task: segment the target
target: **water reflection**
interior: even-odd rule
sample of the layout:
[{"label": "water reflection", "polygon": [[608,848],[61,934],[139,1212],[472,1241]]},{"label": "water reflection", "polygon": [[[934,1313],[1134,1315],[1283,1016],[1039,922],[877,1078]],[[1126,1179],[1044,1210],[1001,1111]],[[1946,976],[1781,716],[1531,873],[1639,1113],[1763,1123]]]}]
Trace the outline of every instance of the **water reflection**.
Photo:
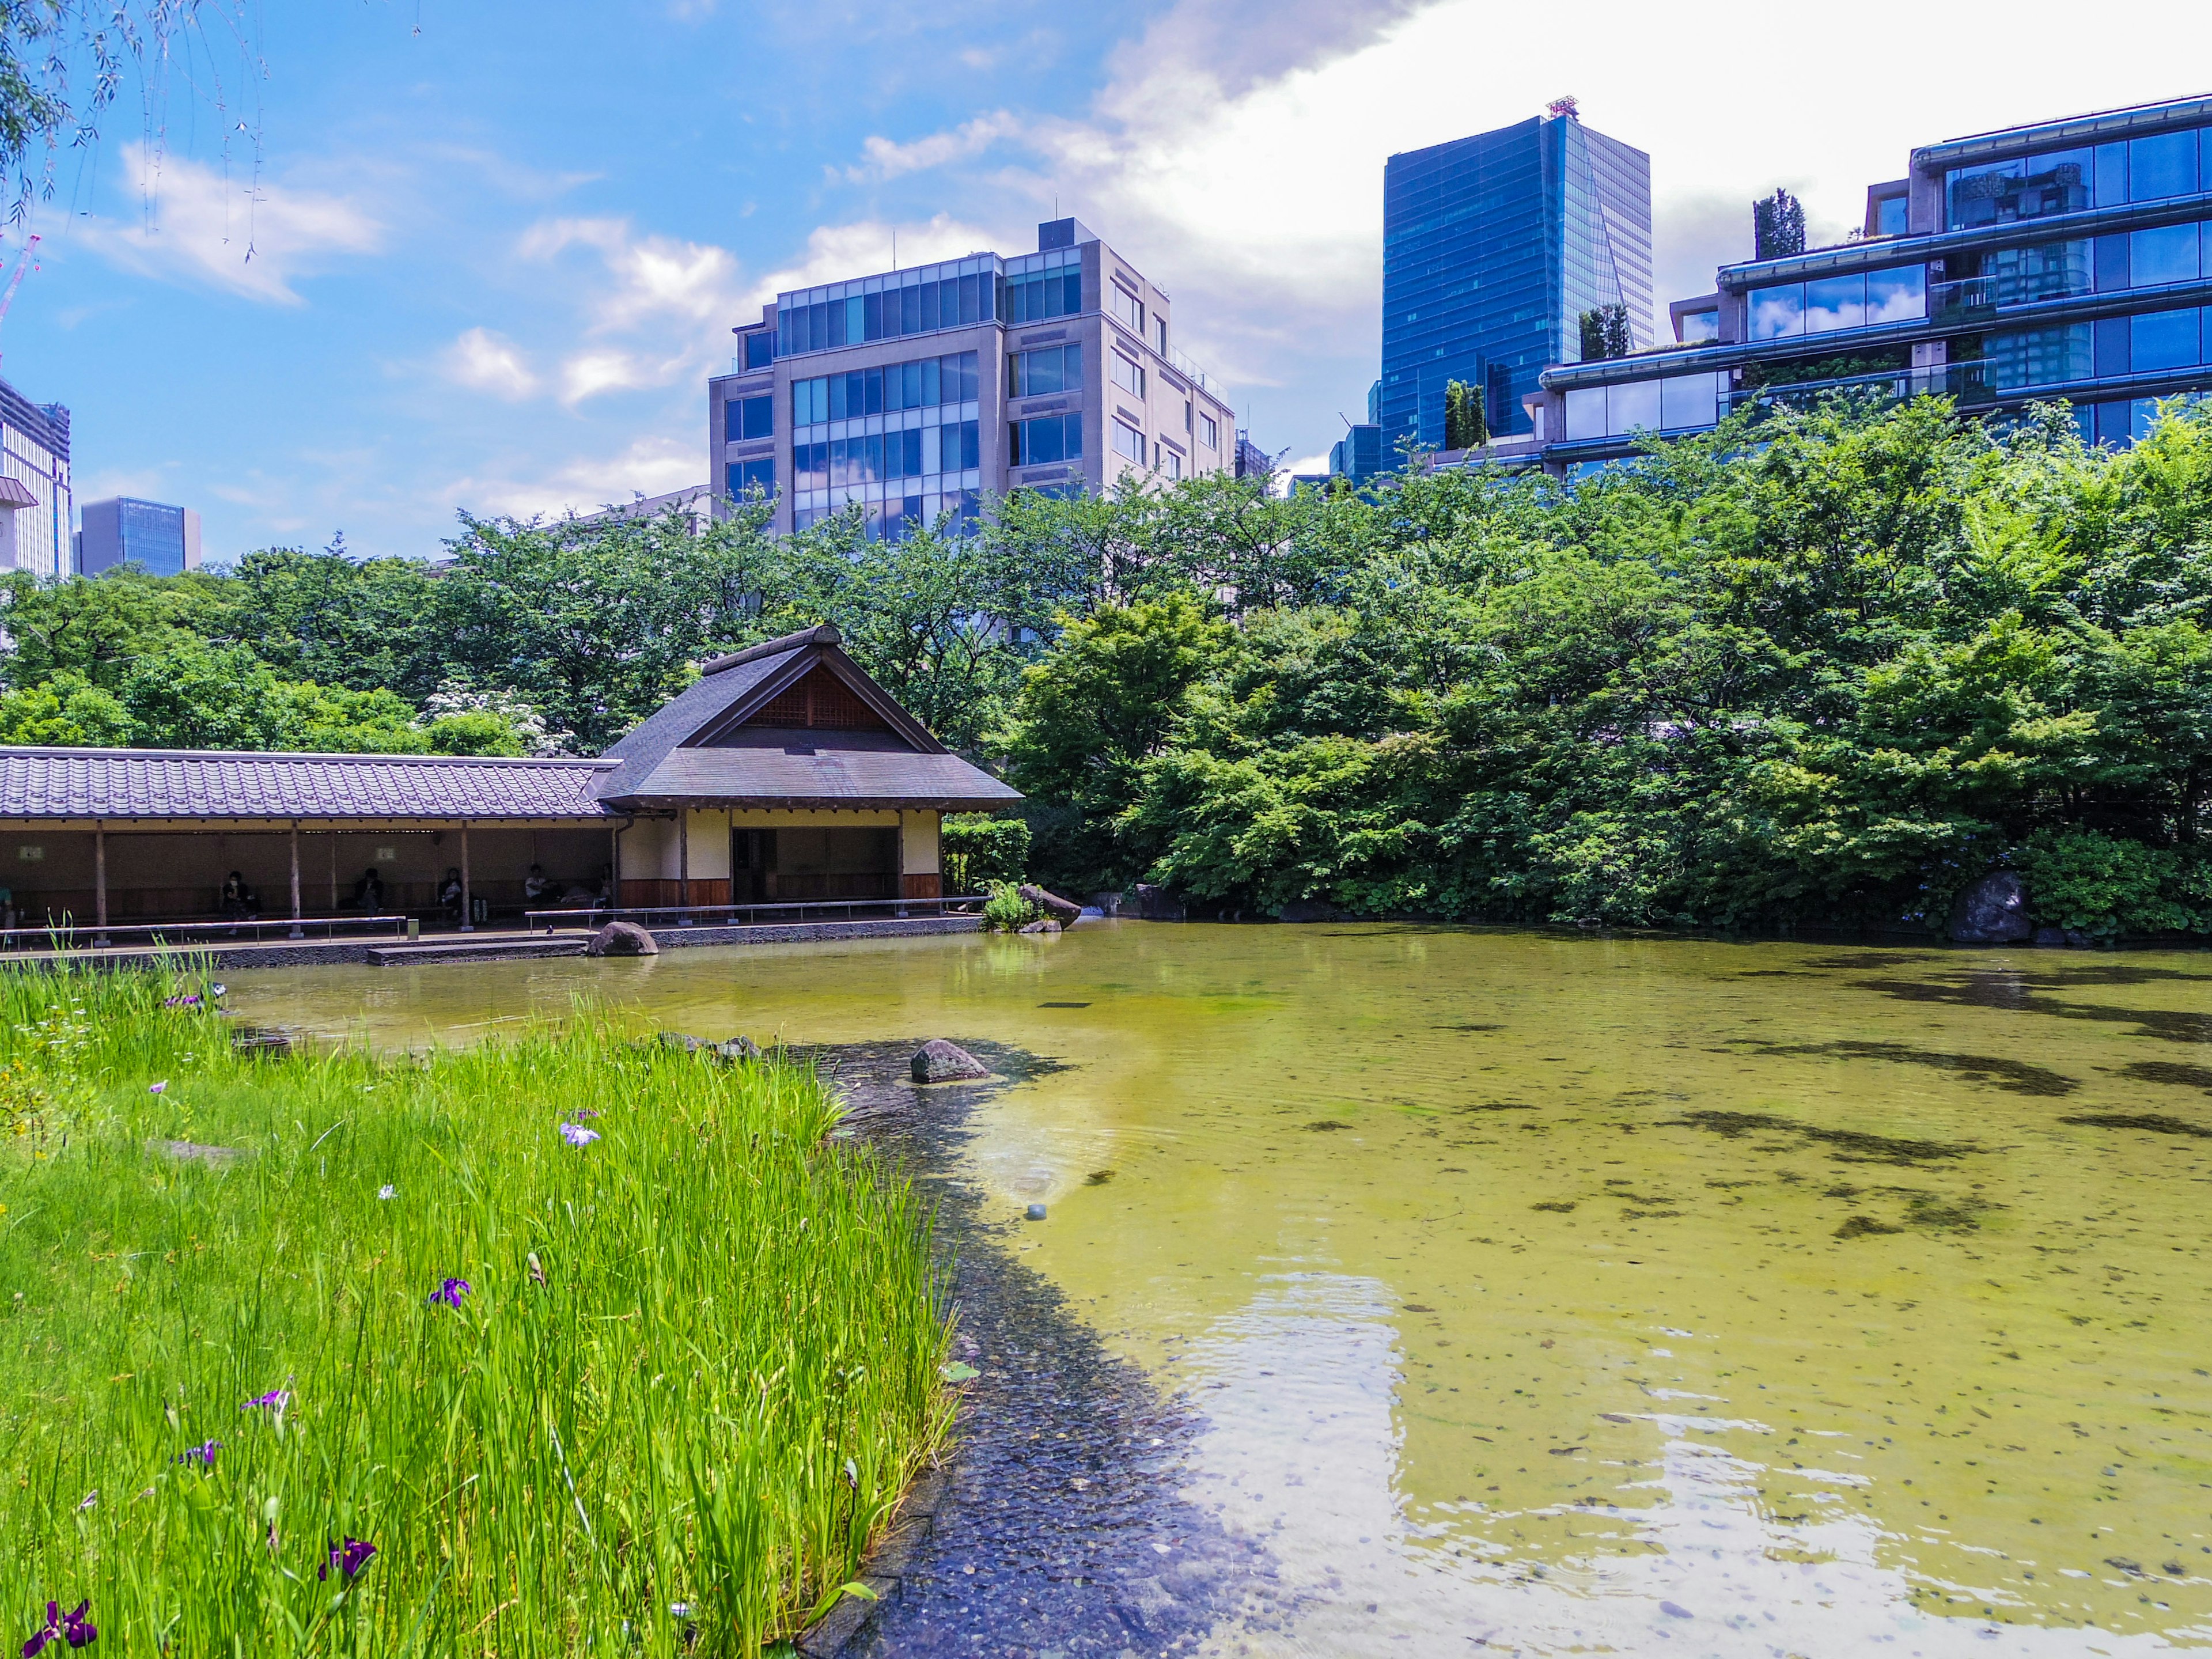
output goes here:
[{"label": "water reflection", "polygon": [[2212,1642],[2212,1389],[2202,1335],[2212,1304],[2203,1195],[2212,1177],[2212,977],[2195,957],[1971,954],[1408,929],[1121,926],[1037,941],[892,941],[775,951],[675,952],[645,964],[546,963],[232,979],[249,1015],[398,1042],[476,1032],[592,990],[630,1001],[641,1022],[811,1042],[974,1035],[1066,1060],[979,1108],[959,1164],[1018,1249],[1113,1346],[1204,1411],[1192,1492],[1273,1553],[1291,1596],[1213,1632],[1223,1654],[1600,1650],[1722,1654],[2125,1651]]}]

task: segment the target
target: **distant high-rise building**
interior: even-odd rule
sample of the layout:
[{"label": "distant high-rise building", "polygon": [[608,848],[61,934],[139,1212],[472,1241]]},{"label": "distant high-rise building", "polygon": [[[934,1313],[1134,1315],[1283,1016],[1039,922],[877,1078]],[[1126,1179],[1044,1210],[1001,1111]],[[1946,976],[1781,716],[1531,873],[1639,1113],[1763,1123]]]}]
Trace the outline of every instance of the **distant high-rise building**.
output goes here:
[{"label": "distant high-rise building", "polygon": [[1547,116],[1389,158],[1384,179],[1382,377],[1375,415],[1387,456],[1408,437],[1427,448],[1445,448],[1445,389],[1455,380],[1480,390],[1490,433],[1500,436],[1529,432],[1532,423],[1522,404],[1547,365],[1581,361],[1582,317],[1618,307],[1632,349],[1653,346],[1651,214],[1649,155],[1584,126],[1565,99]]},{"label": "distant high-rise building", "polygon": [[85,503],[82,509],[82,528],[77,538],[76,571],[86,575],[96,574],[128,562],[137,564],[155,575],[175,575],[200,567],[200,517],[195,510],[132,498],[118,497]]},{"label": "distant high-rise building", "polygon": [[1170,345],[1169,296],[1075,219],[1065,218],[1039,224],[1037,252],[1008,257],[992,252],[780,294],[757,324],[740,325],[737,362],[708,382],[708,452],[720,513],[756,489],[775,501],[771,529],[799,530],[857,504],[878,537],[895,540],[950,515],[955,524],[973,523],[983,497],[1019,489],[1101,493],[1131,474],[1167,482],[1234,467],[1235,416],[1206,375]]},{"label": "distant high-rise building", "polygon": [[49,577],[69,574],[72,508],[70,454],[70,412],[64,406],[33,404],[5,381],[0,380],[0,569],[21,569]]}]

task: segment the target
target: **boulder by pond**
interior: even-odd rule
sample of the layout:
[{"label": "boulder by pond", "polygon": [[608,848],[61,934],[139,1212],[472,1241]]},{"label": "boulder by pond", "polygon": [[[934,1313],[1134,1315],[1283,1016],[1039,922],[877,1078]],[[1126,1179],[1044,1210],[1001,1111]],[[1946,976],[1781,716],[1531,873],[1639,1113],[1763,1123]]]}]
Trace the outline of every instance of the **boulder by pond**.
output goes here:
[{"label": "boulder by pond", "polygon": [[2033,934],[2033,942],[2039,948],[2087,948],[2094,945],[2094,939],[2082,930],[2051,927],[2037,927]]},{"label": "boulder by pond", "polygon": [[1948,934],[1952,941],[1966,944],[2003,944],[2031,939],[2034,931],[2029,918],[2026,884],[2017,873],[2001,870],[1980,878],[1959,895],[1952,911]]},{"label": "boulder by pond", "polygon": [[289,1057],[292,1051],[292,1042],[288,1033],[280,1030],[251,1025],[241,1025],[233,1029],[231,1041],[234,1053],[280,1059]]},{"label": "boulder by pond", "polygon": [[599,928],[586,945],[586,953],[588,957],[610,957],[653,956],[659,954],[659,947],[649,931],[636,924],[621,921],[611,921]]},{"label": "boulder by pond", "polygon": [[1285,923],[1307,923],[1331,921],[1338,919],[1339,913],[1334,906],[1325,901],[1309,899],[1291,902],[1282,906],[1278,914],[1279,920]]},{"label": "boulder by pond", "polygon": [[1141,920],[1160,921],[1182,921],[1185,920],[1185,908],[1182,900],[1163,886],[1139,883],[1134,890],[1137,915]]},{"label": "boulder by pond", "polygon": [[1039,935],[1057,934],[1063,930],[1060,921],[1047,917],[1026,924],[1016,931],[1022,934]]},{"label": "boulder by pond", "polygon": [[1124,899],[1124,894],[1119,890],[1095,892],[1091,897],[1091,906],[1098,910],[1103,917],[1114,918],[1119,915]]},{"label": "boulder by pond", "polygon": [[1019,896],[1045,912],[1048,917],[1065,926],[1074,922],[1081,915],[1081,906],[1032,884],[1022,884],[1018,890]]},{"label": "boulder by pond", "polygon": [[981,1079],[989,1075],[988,1068],[968,1051],[945,1039],[932,1039],[912,1057],[911,1070],[914,1082],[923,1084]]}]

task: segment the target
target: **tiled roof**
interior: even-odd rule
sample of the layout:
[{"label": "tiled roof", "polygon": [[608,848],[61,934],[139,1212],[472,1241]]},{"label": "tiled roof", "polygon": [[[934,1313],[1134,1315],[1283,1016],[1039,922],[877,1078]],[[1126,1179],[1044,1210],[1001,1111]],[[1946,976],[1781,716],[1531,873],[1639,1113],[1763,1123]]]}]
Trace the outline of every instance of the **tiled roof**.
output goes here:
[{"label": "tiled roof", "polygon": [[0,818],[313,818],[484,820],[603,817],[591,786],[608,763],[579,760],[0,747]]},{"label": "tiled roof", "polygon": [[1012,805],[1023,799],[1018,792],[951,752],[918,753],[901,749],[834,749],[810,746],[811,752],[795,754],[782,747],[701,747],[674,749],[648,775],[618,796],[653,807],[687,801],[712,801],[757,808],[858,807],[953,811],[990,811]]},{"label": "tiled roof", "polygon": [[[593,791],[600,800],[660,808],[686,802],[785,808],[811,805],[987,811],[1018,802],[1020,794],[945,749],[842,652],[836,627],[825,623],[708,663],[698,680],[610,748],[606,756],[621,766],[599,778]],[[817,664],[836,674],[885,720],[886,733],[793,730],[776,740],[745,743],[733,730]]]}]

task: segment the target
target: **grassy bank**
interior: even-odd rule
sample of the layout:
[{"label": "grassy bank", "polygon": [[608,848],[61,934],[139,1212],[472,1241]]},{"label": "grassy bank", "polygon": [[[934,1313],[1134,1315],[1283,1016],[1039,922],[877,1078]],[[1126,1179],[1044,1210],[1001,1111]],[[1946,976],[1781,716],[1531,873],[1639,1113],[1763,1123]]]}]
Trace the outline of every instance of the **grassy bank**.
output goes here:
[{"label": "grassy bank", "polygon": [[[869,1153],[823,1140],[836,1108],[810,1072],[774,1061],[737,1068],[632,1042],[590,1014],[496,1044],[417,1058],[241,1056],[211,1007],[166,1002],[201,988],[176,976],[12,974],[0,977],[0,1613],[27,1638],[86,1598],[101,1655],[754,1652],[835,1602],[866,1543],[945,1429],[945,1318],[915,1194]],[[176,1157],[171,1140],[246,1154]]]}]

